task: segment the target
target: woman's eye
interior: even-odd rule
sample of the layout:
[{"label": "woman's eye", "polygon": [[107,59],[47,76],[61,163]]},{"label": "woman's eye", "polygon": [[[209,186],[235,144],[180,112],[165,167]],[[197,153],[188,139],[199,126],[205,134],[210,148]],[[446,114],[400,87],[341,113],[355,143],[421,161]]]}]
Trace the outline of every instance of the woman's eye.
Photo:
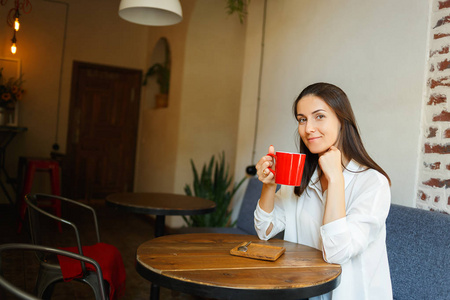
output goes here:
[{"label": "woman's eye", "polygon": [[306,122],[306,118],[299,118],[298,120],[299,124],[304,124]]},{"label": "woman's eye", "polygon": [[325,115],[320,114],[315,117],[320,120],[321,119],[325,118]]}]

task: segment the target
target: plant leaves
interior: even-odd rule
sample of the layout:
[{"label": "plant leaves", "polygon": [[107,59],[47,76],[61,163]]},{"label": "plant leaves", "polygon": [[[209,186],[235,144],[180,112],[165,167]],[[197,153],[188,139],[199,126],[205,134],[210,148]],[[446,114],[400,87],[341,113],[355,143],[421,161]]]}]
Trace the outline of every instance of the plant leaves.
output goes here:
[{"label": "plant leaves", "polygon": [[188,216],[190,217],[182,216],[188,226],[197,227],[219,227],[234,226],[236,222],[230,223],[232,209],[229,208],[232,198],[246,178],[243,178],[232,186],[232,178],[229,174],[229,167],[226,163],[225,158],[225,154],[223,151],[217,160],[213,154],[208,164],[204,163],[200,176],[192,159],[190,161],[194,177],[192,187],[187,184],[184,189],[187,196],[194,196],[211,200],[216,203],[216,208],[214,212],[209,214]]}]

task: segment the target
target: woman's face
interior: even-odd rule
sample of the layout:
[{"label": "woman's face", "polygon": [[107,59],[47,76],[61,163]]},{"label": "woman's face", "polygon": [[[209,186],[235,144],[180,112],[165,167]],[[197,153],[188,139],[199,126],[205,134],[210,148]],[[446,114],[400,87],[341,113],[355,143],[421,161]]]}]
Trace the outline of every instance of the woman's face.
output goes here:
[{"label": "woman's face", "polygon": [[338,118],[333,109],[320,98],[314,95],[306,95],[298,101],[297,108],[298,132],[301,138],[311,153],[318,154],[320,155],[327,151],[332,145],[338,147],[338,141],[341,125]]}]

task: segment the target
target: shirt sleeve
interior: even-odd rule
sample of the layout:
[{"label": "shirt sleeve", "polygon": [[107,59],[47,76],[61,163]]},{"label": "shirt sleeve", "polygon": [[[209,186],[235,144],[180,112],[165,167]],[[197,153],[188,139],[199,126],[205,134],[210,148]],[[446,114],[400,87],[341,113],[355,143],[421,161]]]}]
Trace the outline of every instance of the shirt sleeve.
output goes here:
[{"label": "shirt sleeve", "polygon": [[377,239],[380,233],[385,226],[385,222],[389,211],[390,203],[390,189],[388,181],[384,176],[371,169],[371,174],[364,174],[362,180],[357,180],[351,189],[344,192],[351,194],[348,200],[346,196],[346,217],[331,222],[320,227],[320,232],[323,245],[323,253],[325,261],[332,263],[342,264],[363,252],[373,241]]},{"label": "shirt sleeve", "polygon": [[[282,207],[282,198],[281,196],[283,188],[282,188],[275,194],[275,198],[274,209],[269,213],[265,212],[260,206],[258,201],[254,214],[254,221],[255,229],[258,235],[261,240],[268,240],[276,235],[280,232],[284,230],[285,226],[285,216],[284,211]],[[266,232],[272,222],[273,227],[270,233],[267,236]]]}]

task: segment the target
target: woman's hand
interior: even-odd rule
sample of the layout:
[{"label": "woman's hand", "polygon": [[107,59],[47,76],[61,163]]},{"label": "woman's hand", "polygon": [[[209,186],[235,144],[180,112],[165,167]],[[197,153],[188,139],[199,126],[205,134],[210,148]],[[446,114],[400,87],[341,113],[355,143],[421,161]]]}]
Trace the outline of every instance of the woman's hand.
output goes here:
[{"label": "woman's hand", "polygon": [[343,176],[342,169],[342,158],[340,150],[336,146],[331,146],[330,149],[319,157],[319,165],[324,175],[328,182],[333,181],[339,179]]},{"label": "woman's hand", "polygon": [[[271,185],[275,185],[276,183],[275,182],[274,175],[269,169],[269,167],[272,168],[274,164],[273,158],[271,156],[267,155],[261,158],[256,165],[258,179],[265,184]],[[274,154],[275,153],[274,148],[271,144],[268,153]]]},{"label": "woman's hand", "polygon": [[[258,178],[263,184],[259,205],[261,209],[268,213],[272,212],[274,208],[274,202],[275,196],[276,186],[274,175],[269,169],[269,166],[271,169],[274,165],[273,157],[266,155],[261,158],[256,165],[257,172]],[[273,223],[271,223],[266,230],[266,235],[269,235],[273,228]],[[273,145],[269,147],[268,153],[273,154],[275,153]]]}]

